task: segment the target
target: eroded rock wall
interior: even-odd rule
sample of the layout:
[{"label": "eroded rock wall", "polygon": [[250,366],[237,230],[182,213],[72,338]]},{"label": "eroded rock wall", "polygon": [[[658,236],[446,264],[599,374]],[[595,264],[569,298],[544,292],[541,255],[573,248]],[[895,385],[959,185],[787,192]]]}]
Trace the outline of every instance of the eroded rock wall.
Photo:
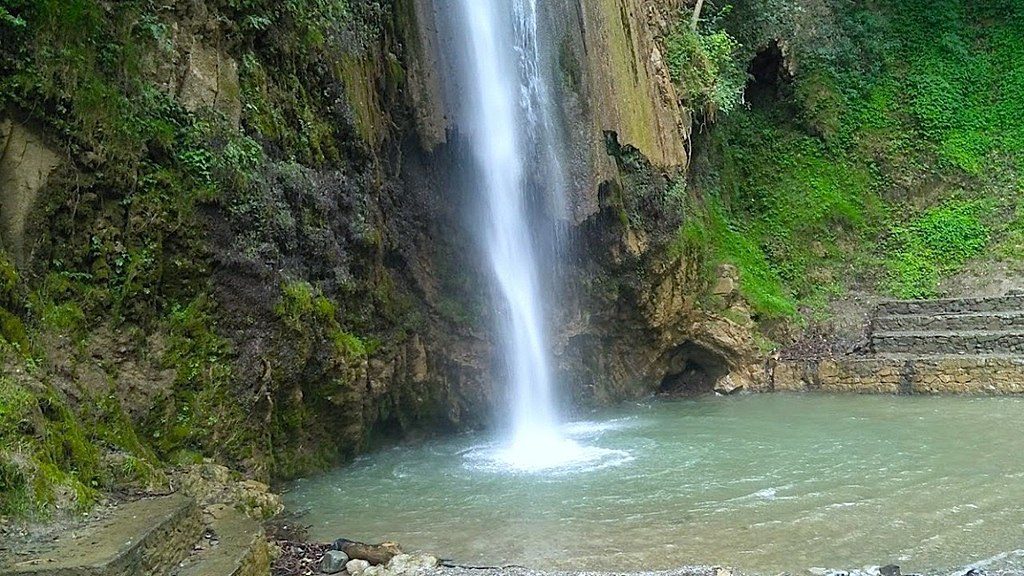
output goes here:
[{"label": "eroded rock wall", "polygon": [[544,4],[549,20],[549,59],[558,64],[558,93],[570,136],[568,140],[575,187],[571,208],[575,220],[579,222],[599,211],[598,190],[603,182],[620,178],[620,168],[607,148],[607,133],[613,133],[619,144],[633,148],[658,170],[670,172],[687,167],[691,120],[689,111],[680,105],[661,52],[658,39],[667,32],[669,18],[675,19],[674,1],[628,0],[603,0],[592,2],[576,0],[560,0]]},{"label": "eroded rock wall", "polygon": [[[561,270],[563,285],[554,309],[559,380],[568,384],[566,392],[575,402],[606,403],[656,393],[664,380],[680,376],[692,362],[686,351],[695,348],[706,351],[697,365],[723,382],[724,389],[757,388],[763,385],[760,355],[750,336],[752,322],[734,287],[709,307],[701,300],[710,290],[703,255],[672,250],[683,215],[671,189],[686,179],[692,112],[681,104],[663,58],[661,42],[681,16],[682,3],[672,0],[605,0],[594,2],[560,0],[543,3],[540,35],[556,100],[561,106],[569,181],[569,264]],[[416,52],[409,57],[418,80],[410,80],[410,92],[418,110],[418,134],[424,148],[435,150],[452,128],[453,98],[437,75],[424,74],[421,70],[457,65],[452,56],[438,53],[438,12],[446,3],[419,0],[409,10],[417,22]],[[454,142],[438,148],[448,154]]]}]

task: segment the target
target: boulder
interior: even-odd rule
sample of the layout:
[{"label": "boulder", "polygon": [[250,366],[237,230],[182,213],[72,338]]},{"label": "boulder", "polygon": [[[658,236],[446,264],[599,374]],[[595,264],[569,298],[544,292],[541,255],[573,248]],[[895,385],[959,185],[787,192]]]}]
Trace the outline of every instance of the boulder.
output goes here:
[{"label": "boulder", "polygon": [[719,296],[728,296],[733,294],[736,289],[736,282],[731,278],[723,277],[718,279],[713,289],[713,294]]},{"label": "boulder", "polygon": [[438,562],[437,558],[429,555],[415,555],[401,554],[392,558],[388,564],[387,569],[389,576],[414,576],[422,573],[437,566]]},{"label": "boulder", "polygon": [[350,560],[344,552],[336,550],[329,550],[324,553],[320,563],[320,572],[326,574],[334,574],[339,573],[346,568],[346,564]]},{"label": "boulder", "polygon": [[746,386],[745,382],[740,377],[736,377],[732,374],[727,374],[727,375],[719,379],[714,386],[714,391],[723,395],[729,395],[743,390]]},{"label": "boulder", "polygon": [[370,567],[370,563],[368,561],[360,559],[352,559],[347,562],[345,566],[346,571],[348,572],[350,576],[361,576],[366,569]]},{"label": "boulder", "polygon": [[389,541],[374,545],[348,540],[343,538],[336,540],[333,544],[333,548],[345,552],[352,559],[360,559],[368,561],[371,565],[386,565],[396,556],[403,554],[398,544],[394,542]]}]

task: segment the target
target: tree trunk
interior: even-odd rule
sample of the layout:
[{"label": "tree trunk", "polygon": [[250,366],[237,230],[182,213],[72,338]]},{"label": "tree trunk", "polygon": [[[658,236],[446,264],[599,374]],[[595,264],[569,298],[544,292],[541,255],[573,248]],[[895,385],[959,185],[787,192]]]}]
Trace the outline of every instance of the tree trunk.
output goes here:
[{"label": "tree trunk", "polygon": [[704,0],[697,0],[694,9],[690,25],[692,31],[696,31],[700,18],[701,13],[703,6]]},{"label": "tree trunk", "polygon": [[368,561],[371,565],[386,565],[393,557],[402,553],[398,545],[394,542],[385,542],[377,545],[367,544],[343,539],[339,539],[334,542],[334,548],[343,552],[352,559],[359,559]]}]

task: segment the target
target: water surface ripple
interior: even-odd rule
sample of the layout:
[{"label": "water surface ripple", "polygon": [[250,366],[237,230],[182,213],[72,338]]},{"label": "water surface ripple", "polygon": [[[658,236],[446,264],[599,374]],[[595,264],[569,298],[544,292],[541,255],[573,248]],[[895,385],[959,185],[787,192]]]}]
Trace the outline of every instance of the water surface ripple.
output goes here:
[{"label": "water surface ripple", "polygon": [[948,572],[975,565],[999,570],[1024,567],[1024,398],[902,398],[875,396],[771,395],[659,402],[622,408],[565,426],[565,433],[599,452],[573,467],[537,473],[503,469],[485,455],[493,446],[482,436],[466,436],[391,449],[360,459],[348,467],[296,483],[285,497],[293,509],[309,509],[312,536],[325,540],[340,537],[371,541],[390,539],[464,563],[514,563],[536,568],[625,570],[669,568],[685,564],[716,563],[762,573],[805,572],[811,567],[850,568],[896,562],[907,572]]}]

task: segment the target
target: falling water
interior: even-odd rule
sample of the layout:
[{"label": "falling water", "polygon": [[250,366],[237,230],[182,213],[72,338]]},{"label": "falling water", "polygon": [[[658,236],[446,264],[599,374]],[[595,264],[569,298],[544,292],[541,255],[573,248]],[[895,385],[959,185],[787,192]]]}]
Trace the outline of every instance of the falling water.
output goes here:
[{"label": "falling water", "polygon": [[545,328],[540,270],[555,269],[548,263],[542,267],[540,254],[559,253],[537,245],[537,238],[551,237],[530,220],[531,198],[541,197],[550,206],[562,206],[564,185],[553,103],[543,76],[538,31],[536,0],[455,0],[451,20],[455,35],[461,39],[466,58],[459,75],[466,118],[461,128],[469,137],[480,177],[477,183],[484,200],[484,230],[481,237],[501,299],[503,355],[510,384],[510,438],[500,448],[487,452],[487,459],[520,471],[548,469],[603,457],[600,451],[580,446],[560,433],[549,359],[550,348]]}]

